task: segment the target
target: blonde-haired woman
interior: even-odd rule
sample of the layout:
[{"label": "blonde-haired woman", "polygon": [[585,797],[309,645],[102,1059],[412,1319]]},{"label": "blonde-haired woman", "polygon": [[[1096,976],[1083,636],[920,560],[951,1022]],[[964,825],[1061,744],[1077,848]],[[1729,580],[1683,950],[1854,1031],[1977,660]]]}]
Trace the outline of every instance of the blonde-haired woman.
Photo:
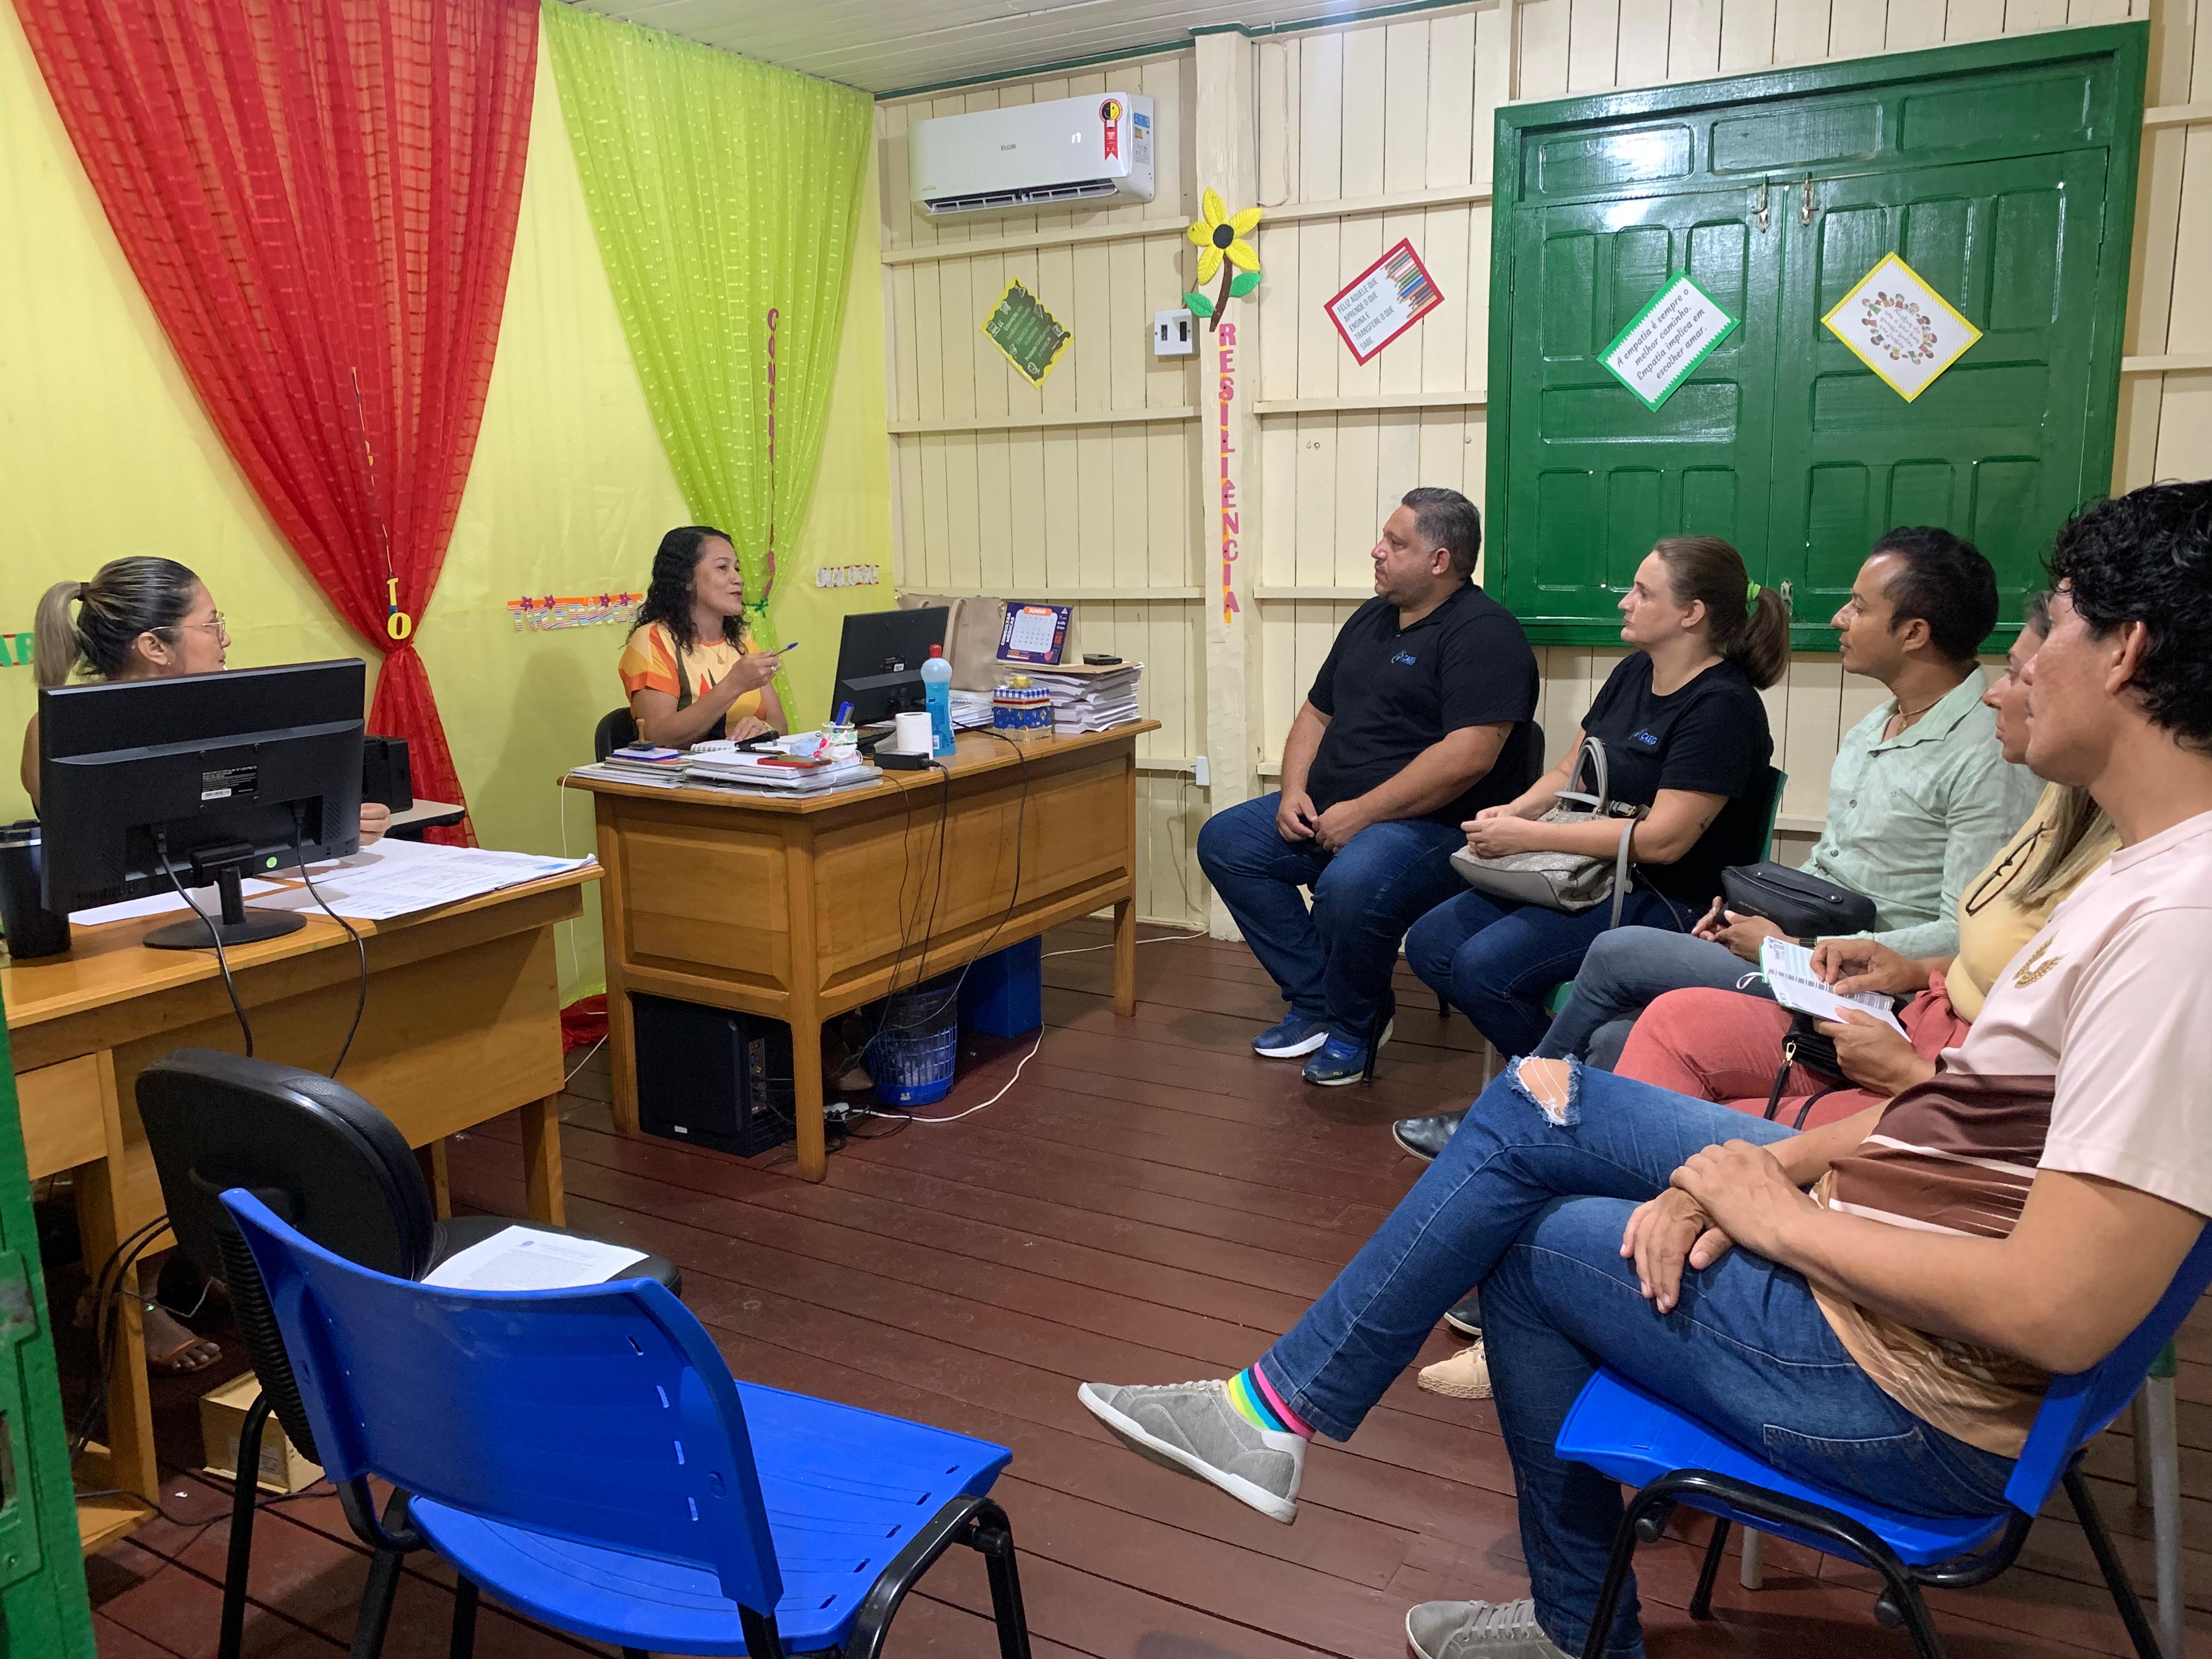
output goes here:
[{"label": "blonde-haired woman", "polygon": [[[137,556],[111,560],[86,581],[63,581],[51,586],[36,608],[33,663],[35,680],[40,688],[60,686],[76,673],[102,681],[159,678],[219,672],[225,667],[229,639],[224,619],[206,586],[191,568],[163,556]],[[20,778],[35,809],[40,797],[38,726],[35,714],[24,732]],[[365,846],[381,837],[390,823],[390,810],[380,803],[362,804],[360,840]]]}]

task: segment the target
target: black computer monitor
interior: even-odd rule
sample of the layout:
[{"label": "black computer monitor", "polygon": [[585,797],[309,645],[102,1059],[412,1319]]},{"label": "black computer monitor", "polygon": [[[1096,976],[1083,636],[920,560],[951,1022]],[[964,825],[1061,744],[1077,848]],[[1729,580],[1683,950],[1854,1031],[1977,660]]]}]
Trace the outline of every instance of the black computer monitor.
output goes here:
[{"label": "black computer monitor", "polygon": [[886,721],[898,712],[918,712],[925,707],[921,667],[933,646],[944,646],[950,611],[939,606],[846,615],[830,710],[832,719],[842,703],[852,702],[854,722],[865,726]]},{"label": "black computer monitor", "polygon": [[143,943],[157,948],[193,949],[279,937],[305,925],[295,913],[243,908],[240,879],[356,851],[363,772],[364,664],[350,660],[43,689],[38,703],[45,907],[56,915],[216,882],[221,893],[221,916],[213,931],[198,918],[149,933]]}]

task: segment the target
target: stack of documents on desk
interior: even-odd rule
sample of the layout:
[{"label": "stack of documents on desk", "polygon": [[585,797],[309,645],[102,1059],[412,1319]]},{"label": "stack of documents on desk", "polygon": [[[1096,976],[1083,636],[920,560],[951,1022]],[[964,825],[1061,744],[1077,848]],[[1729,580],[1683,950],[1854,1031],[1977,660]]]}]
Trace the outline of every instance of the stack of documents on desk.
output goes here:
[{"label": "stack of documents on desk", "polygon": [[[593,860],[443,846],[387,838],[346,859],[310,867],[319,899],[338,915],[356,921],[382,921],[462,901],[586,866]],[[258,907],[314,913],[319,909],[315,896],[301,886],[255,901]]]},{"label": "stack of documents on desk", "polygon": [[1070,734],[1098,732],[1139,720],[1137,693],[1143,665],[1127,664],[1103,668],[1079,668],[1072,665],[1057,670],[1030,670],[1030,682],[1046,691],[1051,702],[1055,733]]},{"label": "stack of documents on desk", "polygon": [[951,690],[951,719],[955,730],[987,729],[994,725],[994,693],[988,690],[976,691],[963,690],[956,688]]},{"label": "stack of documents on desk", "polygon": [[605,781],[671,787],[681,787],[685,753],[672,747],[647,745],[641,743],[612,750],[603,761],[574,769],[575,775]]},{"label": "stack of documents on desk", "polygon": [[881,772],[855,757],[842,760],[806,758],[771,750],[756,751],[734,750],[704,754],[696,751],[686,760],[684,773],[686,786],[753,788],[781,794],[812,795],[858,784],[873,783]]}]

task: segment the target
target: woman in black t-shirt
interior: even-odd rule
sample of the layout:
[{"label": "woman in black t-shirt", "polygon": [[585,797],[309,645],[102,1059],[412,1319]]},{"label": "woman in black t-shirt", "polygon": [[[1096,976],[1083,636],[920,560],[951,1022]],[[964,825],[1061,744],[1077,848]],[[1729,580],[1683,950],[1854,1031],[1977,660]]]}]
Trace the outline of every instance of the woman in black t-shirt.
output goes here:
[{"label": "woman in black t-shirt", "polygon": [[[1639,566],[1633,587],[1621,600],[1623,640],[1638,648],[1609,675],[1560,763],[1512,803],[1486,809],[1464,825],[1471,849],[1486,856],[1540,850],[1577,852],[1611,860],[1618,849],[1619,823],[1538,823],[1564,788],[1583,732],[1599,738],[1606,749],[1612,800],[1650,808],[1631,838],[1635,875],[1621,922],[1688,932],[1717,895],[1723,866],[1756,860],[1765,832],[1762,784],[1773,750],[1760,690],[1779,679],[1789,656],[1789,611],[1783,596],[1752,583],[1736,549],[1716,537],[1663,538]],[[1549,1024],[1545,998],[1577,973],[1585,951],[1610,921],[1609,902],[1575,914],[1502,901],[1470,890],[1431,910],[1407,934],[1407,959],[1423,981],[1462,1010],[1503,1055],[1531,1053]]]}]

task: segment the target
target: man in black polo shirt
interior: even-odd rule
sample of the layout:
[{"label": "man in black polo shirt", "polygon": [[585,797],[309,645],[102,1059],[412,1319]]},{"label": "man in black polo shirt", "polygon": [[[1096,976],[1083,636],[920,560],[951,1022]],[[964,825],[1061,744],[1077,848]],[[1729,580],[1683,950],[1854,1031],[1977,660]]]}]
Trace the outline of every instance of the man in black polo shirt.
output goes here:
[{"label": "man in black polo shirt", "polygon": [[[1334,1085],[1358,1079],[1400,943],[1411,922],[1461,889],[1449,857],[1465,840],[1460,826],[1483,807],[1512,799],[1532,781],[1531,728],[1538,689],[1537,663],[1517,621],[1470,580],[1480,547],[1480,514],[1471,501],[1450,489],[1416,488],[1389,518],[1372,551],[1376,592],[1342,627],[1285,743],[1280,791],[1223,811],[1203,826],[1197,848],[1201,866],[1291,1009],[1254,1043],[1263,1058],[1309,1056],[1305,1081]],[[1297,890],[1311,889],[1311,909]]]}]

